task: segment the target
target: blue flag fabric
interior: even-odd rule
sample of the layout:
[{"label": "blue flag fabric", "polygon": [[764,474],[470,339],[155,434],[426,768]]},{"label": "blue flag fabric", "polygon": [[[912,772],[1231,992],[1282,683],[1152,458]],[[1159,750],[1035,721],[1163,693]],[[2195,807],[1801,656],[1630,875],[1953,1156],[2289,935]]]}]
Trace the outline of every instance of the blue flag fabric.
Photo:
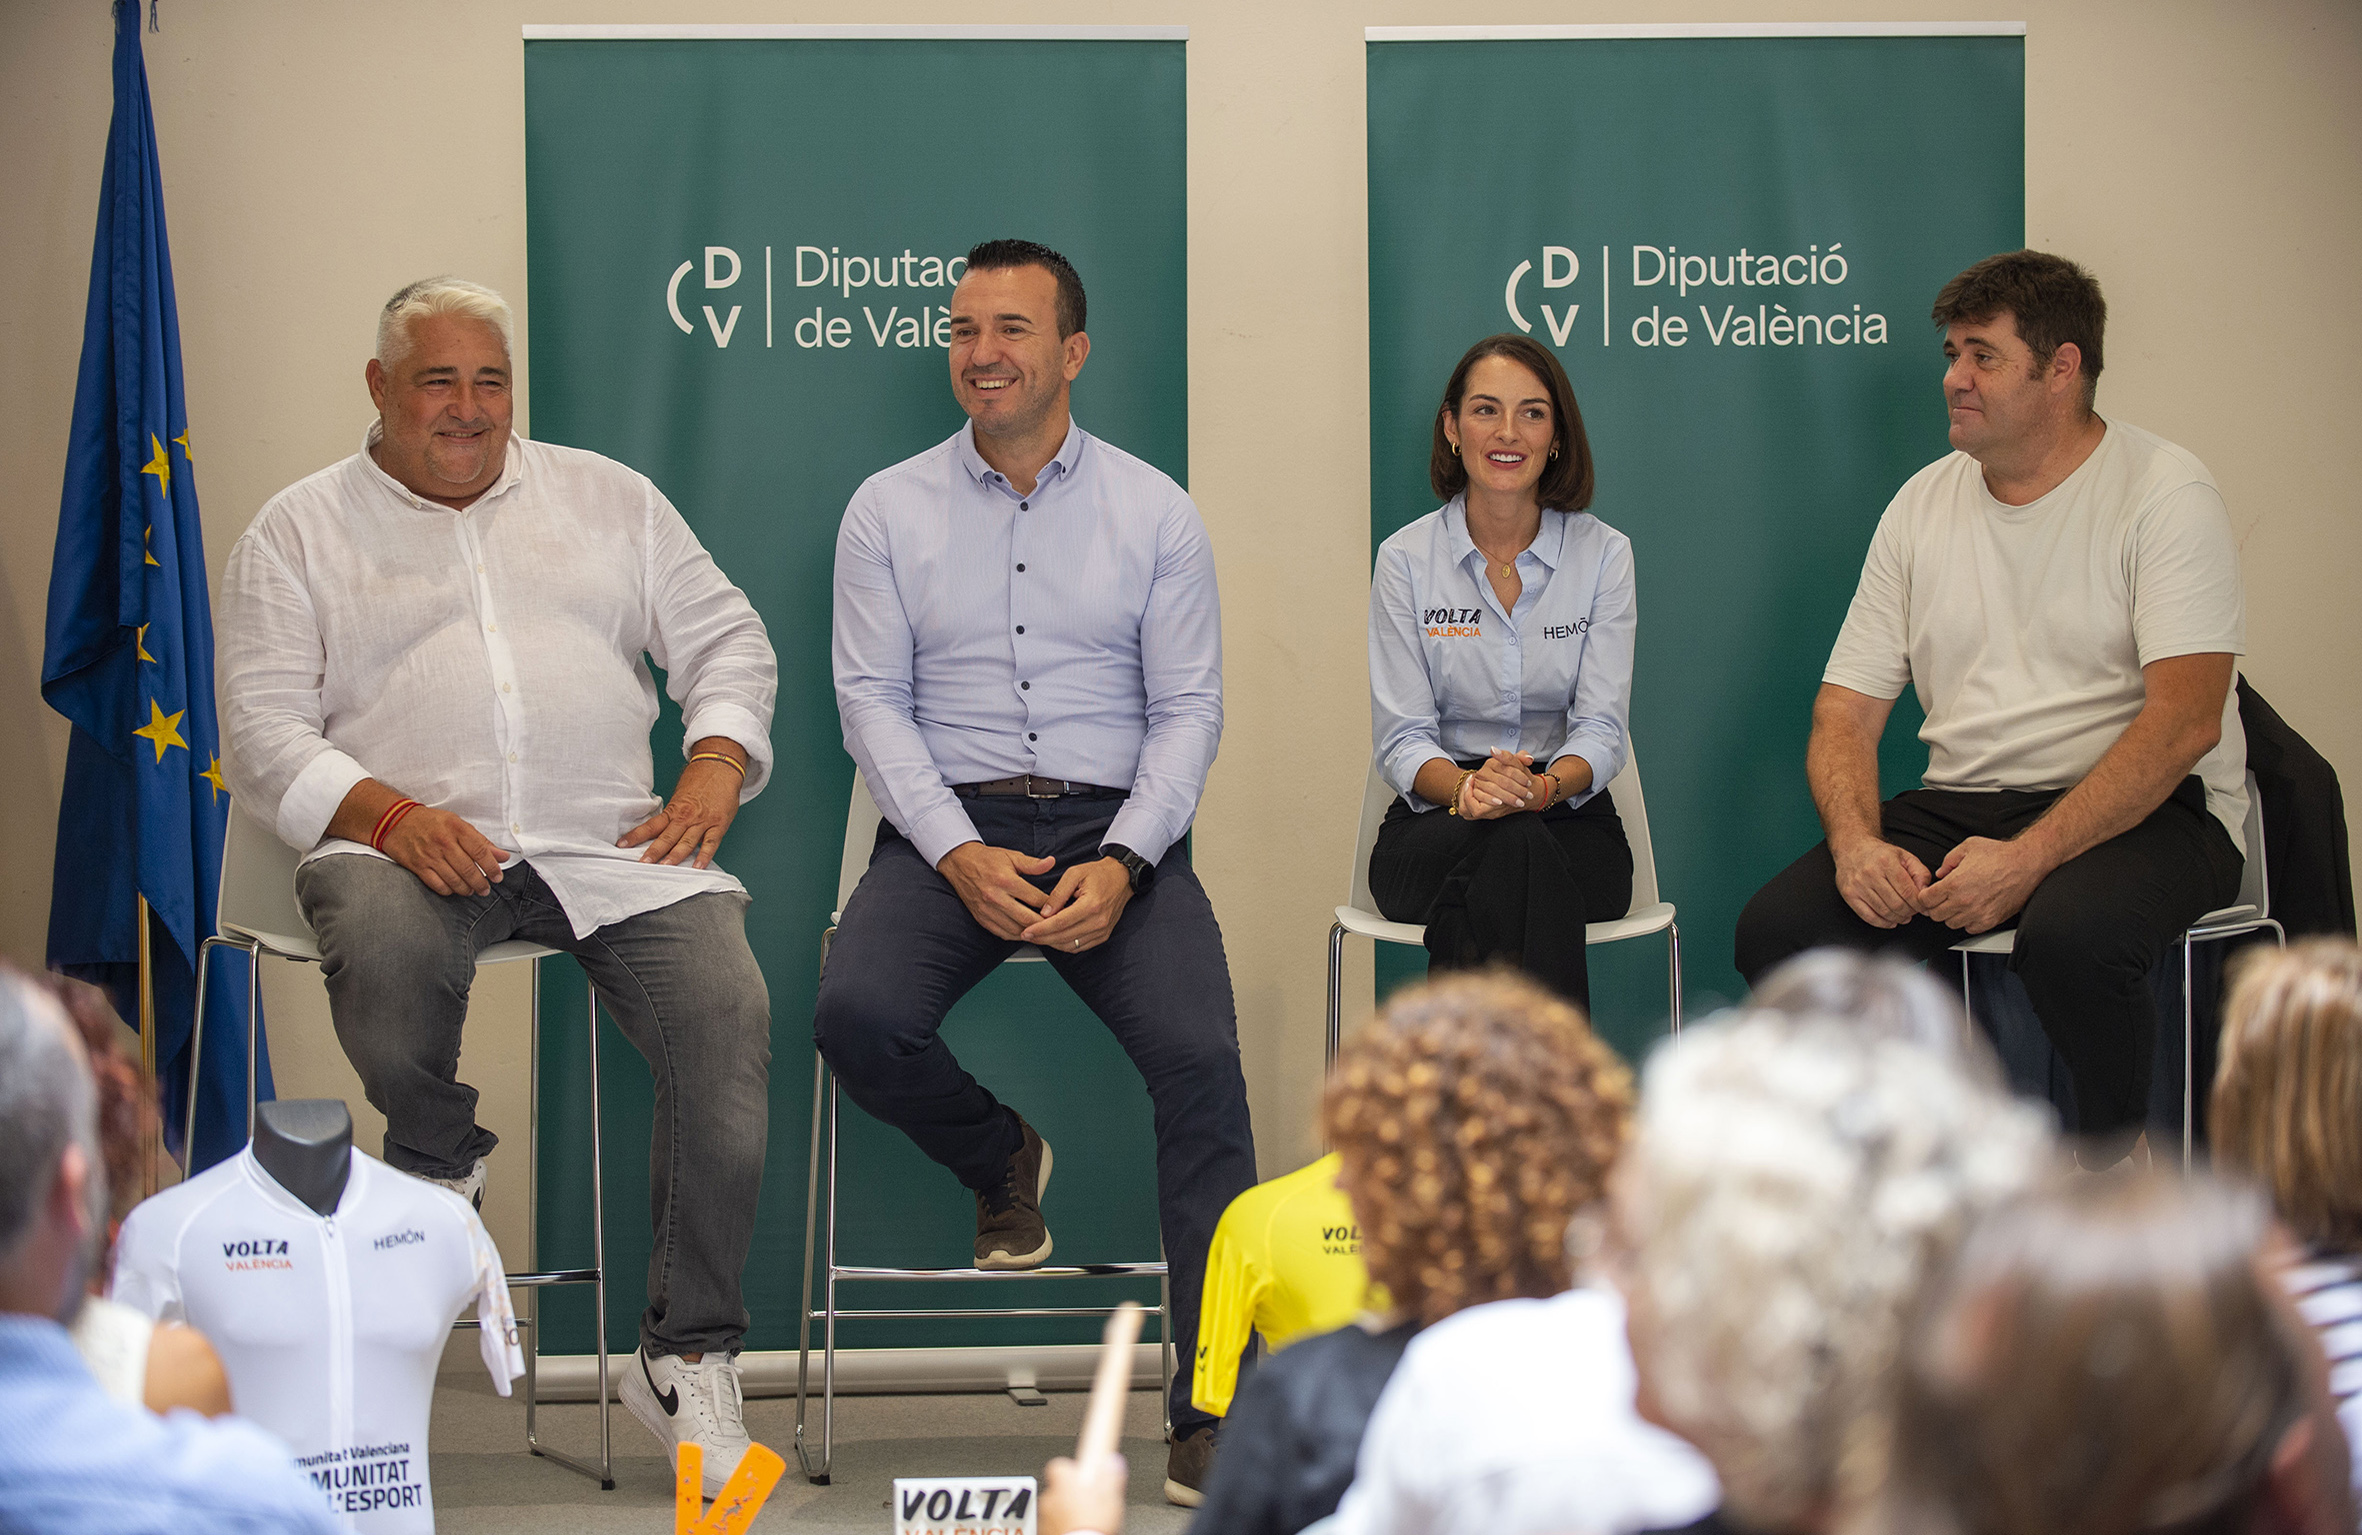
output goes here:
[{"label": "blue flag fabric", "polygon": [[[73,725],[60,816],[47,953],[51,966],[107,986],[126,1019],[136,1017],[137,895],[150,903],[157,1053],[168,1138],[195,1172],[234,1152],[245,1140],[244,977],[236,960],[213,967],[196,1143],[188,1147],[185,1118],[197,946],[212,931],[228,805],[212,691],[212,633],[158,159],[135,0],[117,0],[113,115],[102,184],[85,328],[48,602],[42,694]],[[266,1056],[260,1067],[261,1096],[272,1097]]]}]

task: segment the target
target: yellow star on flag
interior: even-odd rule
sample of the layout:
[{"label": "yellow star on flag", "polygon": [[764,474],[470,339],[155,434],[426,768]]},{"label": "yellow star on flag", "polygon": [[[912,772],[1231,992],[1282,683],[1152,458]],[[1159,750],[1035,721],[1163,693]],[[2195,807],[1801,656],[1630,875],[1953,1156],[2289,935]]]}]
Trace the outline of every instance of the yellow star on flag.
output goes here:
[{"label": "yellow star on flag", "polygon": [[151,524],[143,530],[143,551],[145,564],[160,567],[160,561],[153,555],[152,550],[148,546],[148,541],[152,539],[153,528]]},{"label": "yellow star on flag", "polygon": [[186,714],[186,710],[166,715],[155,700],[151,698],[151,720],[148,725],[135,730],[133,734],[150,740],[154,743],[156,762],[160,764],[168,747],[177,746],[188,750],[188,744],[180,735],[178,726]]},{"label": "yellow star on flag", "polygon": [[193,463],[193,452],[190,447],[189,432],[184,428],[184,432],[172,440],[182,447],[184,456]]},{"label": "yellow star on flag", "polygon": [[140,473],[157,475],[161,493],[168,498],[170,470],[169,459],[162,442],[152,433],[151,442],[154,455],[150,462],[141,469]]},{"label": "yellow star on flag", "polygon": [[157,659],[145,650],[144,639],[150,625],[143,624],[138,627],[135,638],[138,660],[149,663],[156,663]]},{"label": "yellow star on flag", "polygon": [[208,768],[199,775],[213,786],[214,802],[218,803],[219,798],[228,792],[225,777],[221,769],[221,760],[218,755],[212,755]]}]

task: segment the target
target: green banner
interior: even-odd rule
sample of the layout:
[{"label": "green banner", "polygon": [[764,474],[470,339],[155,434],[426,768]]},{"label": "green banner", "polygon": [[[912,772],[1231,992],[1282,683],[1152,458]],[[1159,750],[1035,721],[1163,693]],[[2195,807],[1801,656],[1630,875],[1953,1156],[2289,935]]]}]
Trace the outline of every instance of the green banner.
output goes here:
[{"label": "green banner", "polygon": [[[810,1024],[822,934],[834,903],[853,767],[843,750],[829,667],[832,553],[842,510],[860,480],[957,430],[946,354],[951,288],[972,243],[1006,235],[1051,244],[1075,262],[1089,294],[1092,358],[1074,393],[1079,422],[1187,483],[1184,44],[1172,34],[1118,29],[852,37],[840,29],[762,28],[737,36],[539,28],[525,42],[531,431],[538,437],[605,453],[653,477],[764,617],[781,664],[774,781],[735,823],[720,859],[753,893],[748,935],[769,983],[774,1018],[769,1159],[747,1288],[753,1349],[795,1346],[813,1063]],[[1009,966],[952,1014],[947,1034],[967,1065],[1065,1150],[1050,1212],[1062,1262],[1149,1258],[1157,1252],[1151,1124],[1143,1085],[1109,1035],[1043,966]],[[974,1205],[948,1174],[847,1104],[840,1246],[848,1262],[966,1264]],[[587,1078],[578,973],[563,962],[545,965],[538,1238],[544,1267],[589,1259]],[[610,1338],[624,1350],[636,1336],[647,1256],[649,1073],[610,1024],[602,1046]],[[1030,1322],[848,1326],[845,1346],[1088,1341],[1092,1325]],[[588,1349],[588,1304],[552,1296],[549,1349]],[[849,1306],[966,1305],[937,1287],[848,1291]],[[679,722],[670,707],[656,734],[661,791],[679,767]],[[1047,1281],[1025,1305],[1082,1304],[1073,1282]]]},{"label": "green banner", "polygon": [[[1631,721],[1663,896],[1679,907],[1691,1017],[1743,992],[1731,960],[1735,917],[1754,889],[1820,836],[1802,772],[1811,701],[1878,515],[1907,475],[1948,450],[1931,303],[1943,283],[1976,258],[2023,244],[2023,36],[1997,29],[1985,35],[1757,28],[1738,36],[1683,29],[1372,29],[1368,52],[1373,546],[1436,505],[1427,483],[1430,425],[1453,363],[1479,337],[1516,329],[1554,349],[1572,379],[1598,465],[1595,513],[1634,542],[1640,622]],[[1663,950],[1641,941],[1593,950],[1593,992],[1602,1032],[1637,1054],[1666,1016]],[[1916,704],[1904,698],[1883,754],[1890,792],[1917,780]],[[1381,948],[1380,990],[1423,968],[1423,954]]]}]

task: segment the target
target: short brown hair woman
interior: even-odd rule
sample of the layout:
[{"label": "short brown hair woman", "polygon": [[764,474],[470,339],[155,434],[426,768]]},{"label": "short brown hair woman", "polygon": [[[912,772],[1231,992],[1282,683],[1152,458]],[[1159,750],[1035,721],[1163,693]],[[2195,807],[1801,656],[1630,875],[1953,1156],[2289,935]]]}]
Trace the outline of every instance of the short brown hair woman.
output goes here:
[{"label": "short brown hair woman", "polygon": [[1429,483],[1446,504],[1390,536],[1376,556],[1369,623],[1374,752],[1378,772],[1397,793],[1370,857],[1370,891],[1385,918],[1424,925],[1431,972],[1501,960],[1518,966],[1579,1006],[1588,1007],[1585,924],[1624,915],[1631,900],[1632,853],[1605,787],[1625,765],[1636,609],[1630,540],[1591,514],[1593,460],[1573,391],[1555,355],[1526,336],[1506,333],[1477,342],[1453,370],[1434,421]]}]

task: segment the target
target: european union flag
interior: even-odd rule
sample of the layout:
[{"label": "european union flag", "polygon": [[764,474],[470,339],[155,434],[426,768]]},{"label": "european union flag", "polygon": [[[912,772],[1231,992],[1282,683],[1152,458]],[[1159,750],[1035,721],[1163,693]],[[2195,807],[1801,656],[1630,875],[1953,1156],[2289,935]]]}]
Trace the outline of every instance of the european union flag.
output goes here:
[{"label": "european union flag", "polygon": [[[57,843],[48,949],[50,965],[106,986],[130,1018],[137,980],[137,896],[151,905],[157,1055],[169,1139],[182,1145],[198,943],[212,933],[228,805],[212,693],[213,655],[209,605],[154,129],[140,40],[138,0],[117,0],[113,114],[102,186],[85,328],[47,612],[43,697],[73,723]],[[216,966],[207,1011],[216,1047],[207,1052],[199,1105],[200,1139],[186,1162],[192,1173],[236,1151],[245,1131],[242,988]],[[261,1066],[261,1096],[270,1098],[267,1056]]]}]

